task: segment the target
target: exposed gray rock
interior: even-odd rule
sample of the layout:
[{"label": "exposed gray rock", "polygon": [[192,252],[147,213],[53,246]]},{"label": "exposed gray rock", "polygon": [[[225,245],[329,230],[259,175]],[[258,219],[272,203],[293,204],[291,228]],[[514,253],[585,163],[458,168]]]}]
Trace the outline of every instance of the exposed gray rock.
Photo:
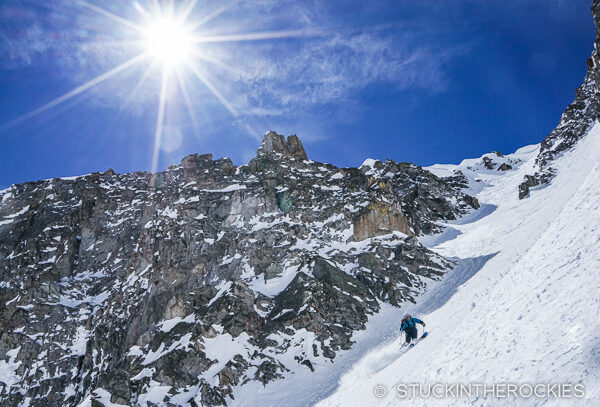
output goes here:
[{"label": "exposed gray rock", "polygon": [[494,169],[495,165],[495,164],[489,157],[485,157],[485,155],[482,159],[486,168],[490,170]]},{"label": "exposed gray rock", "polygon": [[[238,387],[256,379],[263,384],[293,376],[295,370],[315,370],[319,359],[332,359],[352,346],[352,333],[364,328],[369,316],[377,312],[381,301],[397,305],[411,301],[454,265],[419,244],[415,236],[441,231],[438,222],[452,220],[479,206],[475,199],[461,192],[468,184],[463,175],[442,179],[409,163],[376,162],[369,168],[341,168],[308,160],[299,139],[269,132],[252,162],[238,168],[227,158],[213,160],[211,154],[189,156],[166,171],[155,174],[141,172],[121,175],[110,171],[68,179],[56,179],[15,185],[0,194],[0,358],[12,374],[0,387],[0,404],[8,406],[76,406],[87,398],[96,406],[104,400],[127,405],[144,405],[193,402],[197,405],[226,405]],[[155,399],[148,399],[152,387]]]},{"label": "exposed gray rock", "polygon": [[514,166],[518,166],[523,163],[521,159],[515,158],[511,158],[503,156],[500,152],[495,151],[490,153],[483,155],[480,160],[476,161],[476,163],[467,167],[469,169],[475,171],[479,171],[483,170],[490,171],[507,171],[512,170]]},{"label": "exposed gray rock", "polygon": [[284,136],[280,135],[273,131],[266,132],[266,134],[263,142],[258,151],[259,154],[279,153],[291,157],[306,159],[307,156],[302,144],[296,135],[292,135],[288,137],[287,142]]},{"label": "exposed gray rock", "polygon": [[555,169],[551,166],[554,160],[572,147],[583,137],[587,134],[596,121],[600,119],[600,11],[600,0],[594,0],[591,8],[594,21],[597,28],[594,49],[591,56],[587,61],[588,70],[583,83],[575,92],[576,96],[574,101],[566,108],[557,126],[546,138],[541,144],[540,151],[535,162],[535,174],[527,175],[519,186],[518,197],[522,199],[528,196],[531,188],[548,184],[555,175]]}]

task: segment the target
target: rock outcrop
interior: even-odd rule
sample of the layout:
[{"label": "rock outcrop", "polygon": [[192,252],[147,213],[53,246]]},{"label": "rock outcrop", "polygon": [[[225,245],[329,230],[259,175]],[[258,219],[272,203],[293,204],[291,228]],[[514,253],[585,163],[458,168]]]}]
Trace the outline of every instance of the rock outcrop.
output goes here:
[{"label": "rock outcrop", "polygon": [[266,132],[266,134],[262,144],[259,148],[258,153],[261,154],[278,153],[290,157],[304,159],[308,158],[300,140],[295,134],[288,137],[287,142],[283,135],[280,135],[273,131]]},{"label": "rock outcrop", "polygon": [[367,207],[367,212],[363,214],[354,221],[354,233],[352,240],[359,241],[372,237],[389,234],[394,231],[397,231],[407,235],[413,235],[413,231],[410,228],[408,220],[402,213],[401,209],[393,206],[386,202],[381,201],[372,203]]},{"label": "rock outcrop", "polygon": [[582,86],[575,90],[576,98],[565,110],[558,125],[546,138],[541,144],[540,151],[535,162],[535,174],[527,175],[520,185],[518,193],[521,199],[528,196],[531,188],[542,186],[549,183],[556,173],[551,164],[557,157],[575,145],[580,139],[586,135],[596,121],[600,119],[600,0],[593,0],[592,13],[596,27],[596,37],[592,54],[587,61],[588,70]]},{"label": "rock outcrop", "polygon": [[454,266],[452,262],[426,249],[413,237],[441,230],[437,222],[451,220],[479,206],[474,198],[464,194],[465,178],[440,179],[413,164],[386,161],[357,168],[341,168],[308,160],[301,142],[293,135],[287,139],[270,131],[250,164],[236,168],[228,158],[214,160],[210,154],[189,156],[162,173],[117,174],[113,171],[16,185],[0,193],[0,356],[4,381],[0,385],[0,405],[75,406],[86,400],[96,406],[110,402],[126,405],[167,404],[226,405],[237,389],[250,381],[265,383],[290,377],[299,369],[316,370],[320,360],[329,360],[352,346],[352,336],[384,302],[399,305],[413,298]]}]

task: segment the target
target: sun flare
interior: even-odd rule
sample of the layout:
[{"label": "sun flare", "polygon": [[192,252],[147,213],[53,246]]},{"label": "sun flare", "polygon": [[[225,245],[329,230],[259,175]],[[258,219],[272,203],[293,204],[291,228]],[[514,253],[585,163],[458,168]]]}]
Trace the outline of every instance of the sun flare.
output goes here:
[{"label": "sun flare", "polygon": [[[140,87],[154,66],[158,64],[161,74],[151,171],[156,173],[158,166],[159,150],[163,145],[163,129],[175,128],[172,124],[166,123],[168,103],[171,88],[178,84],[187,107],[191,122],[196,123],[185,79],[188,75],[196,79],[238,120],[240,120],[238,110],[207,71],[206,65],[210,64],[220,69],[236,72],[235,68],[206,51],[206,44],[231,43],[237,42],[273,40],[311,35],[316,35],[311,31],[296,30],[205,35],[201,32],[202,27],[236,5],[240,0],[224,0],[220,6],[207,12],[197,5],[198,0],[152,0],[150,5],[144,6],[136,1],[132,2],[138,18],[131,20],[85,0],[76,0],[78,5],[111,23],[129,30],[133,35],[132,40],[122,42],[136,48],[140,53],[63,94],[1,126],[0,131],[4,130],[53,108],[95,87],[119,74],[143,63],[147,63],[147,69],[134,86],[133,92]],[[252,137],[258,135],[247,122],[244,127]],[[171,131],[167,136],[174,140],[178,140],[179,135]]]},{"label": "sun flare", "polygon": [[172,67],[177,66],[189,59],[193,44],[193,38],[192,31],[176,19],[168,17],[160,17],[150,23],[144,33],[144,45],[147,51],[157,60],[167,66]]}]

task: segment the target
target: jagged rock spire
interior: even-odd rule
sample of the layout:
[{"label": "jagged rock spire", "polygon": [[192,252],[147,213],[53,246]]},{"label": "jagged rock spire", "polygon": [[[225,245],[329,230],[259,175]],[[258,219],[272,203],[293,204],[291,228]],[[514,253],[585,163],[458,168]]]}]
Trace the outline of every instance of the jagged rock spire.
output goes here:
[{"label": "jagged rock spire", "polygon": [[287,142],[283,135],[280,135],[273,131],[268,131],[265,136],[263,141],[257,152],[259,154],[279,153],[287,156],[305,159],[308,158],[300,140],[296,135],[292,135],[287,138]]},{"label": "jagged rock spire", "polygon": [[550,183],[556,172],[552,165],[555,158],[575,145],[582,137],[586,135],[589,131],[600,118],[600,0],[594,0],[592,4],[592,13],[596,27],[596,37],[592,54],[587,61],[588,70],[583,83],[575,92],[577,97],[565,110],[558,125],[546,138],[541,144],[539,153],[535,161],[534,174],[525,176],[524,180],[519,186],[519,199],[529,196],[530,188]]}]

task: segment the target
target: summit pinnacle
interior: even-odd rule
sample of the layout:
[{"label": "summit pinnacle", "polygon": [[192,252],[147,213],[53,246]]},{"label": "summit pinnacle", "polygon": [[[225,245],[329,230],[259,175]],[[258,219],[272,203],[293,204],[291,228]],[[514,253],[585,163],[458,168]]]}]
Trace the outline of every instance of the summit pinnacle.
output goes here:
[{"label": "summit pinnacle", "polygon": [[280,135],[273,131],[270,131],[265,134],[264,140],[258,150],[258,154],[280,153],[286,156],[306,159],[307,155],[300,140],[296,135],[292,135],[287,138],[287,142],[283,135]]}]

